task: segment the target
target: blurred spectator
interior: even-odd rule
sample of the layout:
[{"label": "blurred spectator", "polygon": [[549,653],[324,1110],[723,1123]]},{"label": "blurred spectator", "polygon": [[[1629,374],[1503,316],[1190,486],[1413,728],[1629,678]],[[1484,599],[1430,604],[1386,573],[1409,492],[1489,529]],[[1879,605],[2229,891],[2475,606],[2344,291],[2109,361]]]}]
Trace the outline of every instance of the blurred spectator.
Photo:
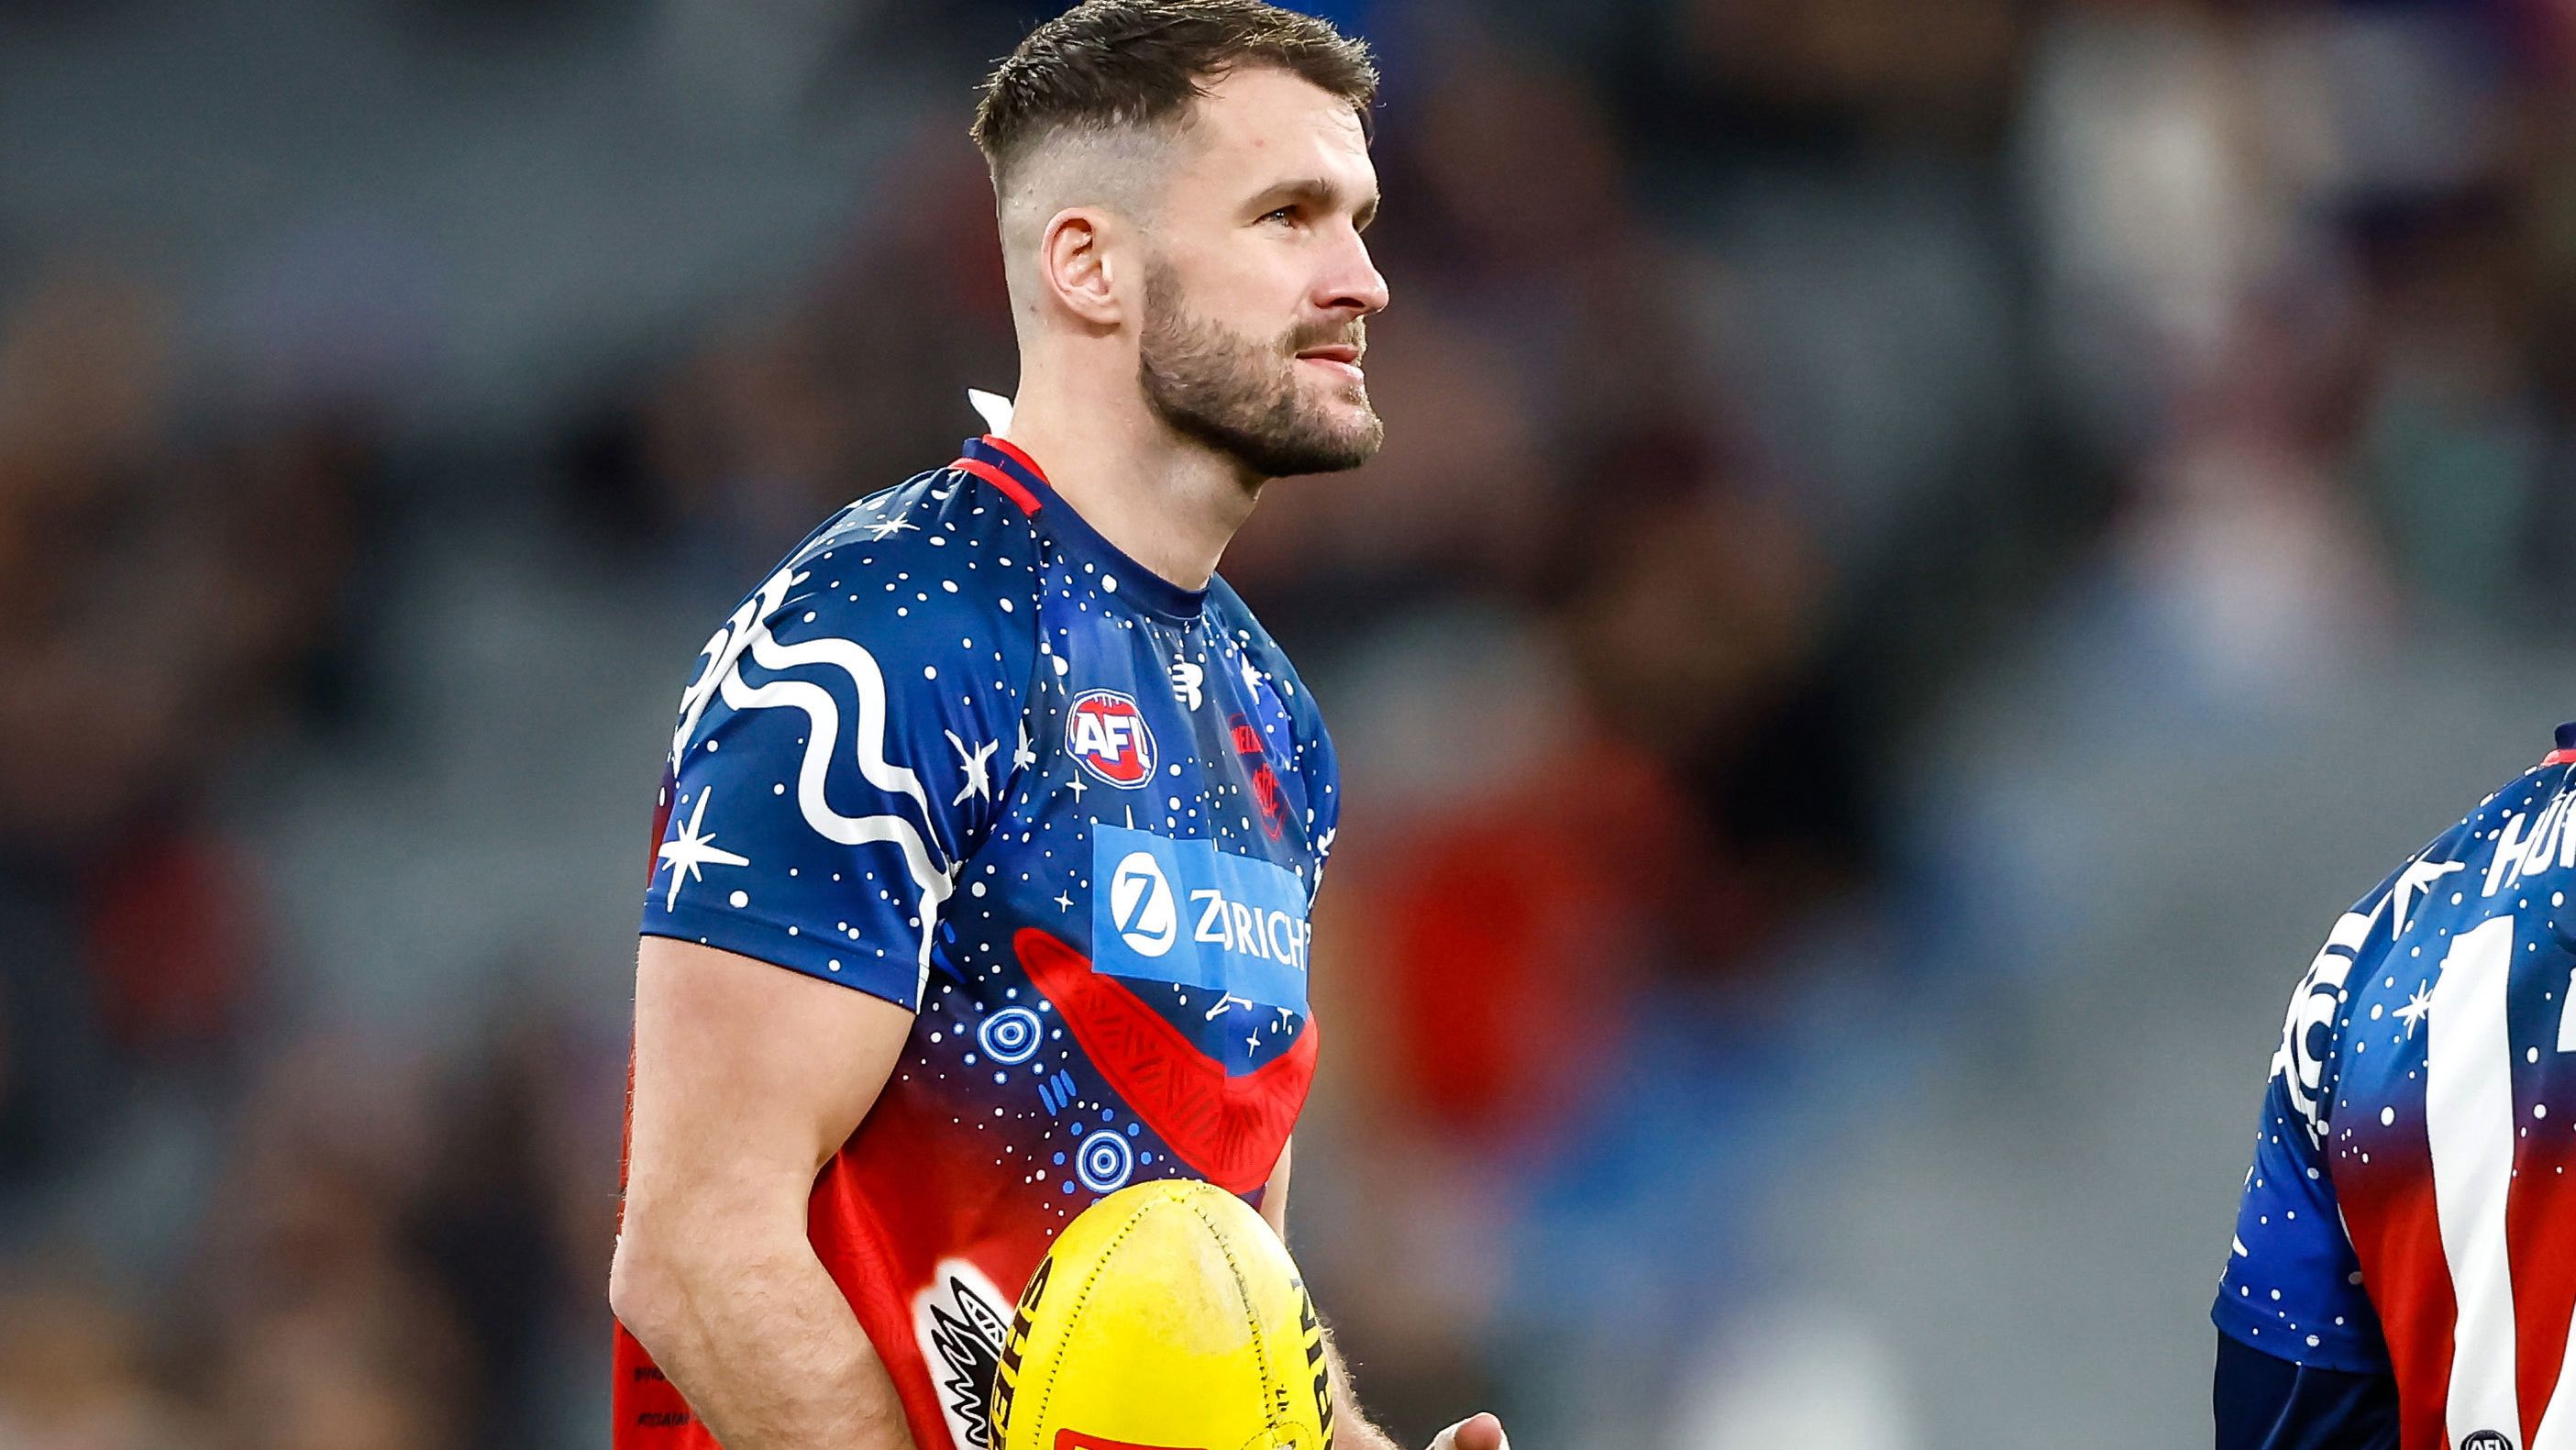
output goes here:
[{"label": "blurred spectator", "polygon": [[60,1284],[0,1292],[0,1443],[29,1450],[192,1450],[207,1443],[192,1419],[155,1387],[148,1369],[147,1333],[142,1322],[95,1291]]}]

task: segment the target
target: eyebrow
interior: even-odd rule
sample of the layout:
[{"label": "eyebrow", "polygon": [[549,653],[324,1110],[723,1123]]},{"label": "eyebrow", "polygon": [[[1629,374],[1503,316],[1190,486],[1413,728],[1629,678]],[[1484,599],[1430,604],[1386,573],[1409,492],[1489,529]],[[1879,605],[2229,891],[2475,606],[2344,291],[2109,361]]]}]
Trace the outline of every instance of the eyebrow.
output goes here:
[{"label": "eyebrow", "polygon": [[[1308,177],[1282,182],[1267,189],[1256,197],[1251,205],[1255,215],[1265,215],[1284,204],[1300,203],[1326,210],[1335,209],[1342,194],[1339,188],[1321,177]],[[1354,217],[1355,228],[1365,230],[1377,215],[1382,197],[1373,192],[1356,211]]]}]

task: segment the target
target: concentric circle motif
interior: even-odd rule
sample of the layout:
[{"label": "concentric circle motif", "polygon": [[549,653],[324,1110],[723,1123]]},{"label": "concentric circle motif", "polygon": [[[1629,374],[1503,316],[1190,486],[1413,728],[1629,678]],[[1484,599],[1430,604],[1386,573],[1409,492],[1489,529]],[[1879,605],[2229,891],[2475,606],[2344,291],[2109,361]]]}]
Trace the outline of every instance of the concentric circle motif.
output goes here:
[{"label": "concentric circle motif", "polygon": [[1023,1063],[1037,1055],[1043,1036],[1038,1015],[1027,1007],[1013,1006],[997,1011],[986,1018],[977,1029],[977,1038],[986,1055],[995,1063],[1007,1066]]},{"label": "concentric circle motif", "polygon": [[1124,1186],[1131,1175],[1134,1164],[1133,1150],[1125,1138],[1116,1132],[1104,1130],[1093,1134],[1082,1142],[1077,1158],[1078,1172],[1085,1186],[1096,1192],[1106,1193]]}]

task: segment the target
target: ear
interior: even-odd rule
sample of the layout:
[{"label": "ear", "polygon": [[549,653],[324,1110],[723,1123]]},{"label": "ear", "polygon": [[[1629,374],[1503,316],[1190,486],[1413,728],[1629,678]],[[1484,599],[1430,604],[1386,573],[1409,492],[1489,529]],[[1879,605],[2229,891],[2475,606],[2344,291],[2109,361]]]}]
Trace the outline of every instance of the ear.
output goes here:
[{"label": "ear", "polygon": [[1101,328],[1116,328],[1126,319],[1128,276],[1132,262],[1121,245],[1117,220],[1096,208],[1078,207],[1058,212],[1047,224],[1039,242],[1038,265],[1042,292],[1084,323]]}]

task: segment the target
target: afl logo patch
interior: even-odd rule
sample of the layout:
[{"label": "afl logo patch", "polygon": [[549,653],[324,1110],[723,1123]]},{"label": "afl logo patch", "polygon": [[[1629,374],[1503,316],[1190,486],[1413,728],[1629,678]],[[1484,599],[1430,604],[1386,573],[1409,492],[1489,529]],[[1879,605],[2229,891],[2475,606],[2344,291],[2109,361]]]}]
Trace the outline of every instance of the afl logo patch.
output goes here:
[{"label": "afl logo patch", "polygon": [[1125,694],[1105,689],[1085,692],[1073,701],[1067,715],[1067,748],[1080,766],[1099,779],[1122,788],[1140,787],[1153,777],[1156,761],[1155,741],[1135,699]]}]

